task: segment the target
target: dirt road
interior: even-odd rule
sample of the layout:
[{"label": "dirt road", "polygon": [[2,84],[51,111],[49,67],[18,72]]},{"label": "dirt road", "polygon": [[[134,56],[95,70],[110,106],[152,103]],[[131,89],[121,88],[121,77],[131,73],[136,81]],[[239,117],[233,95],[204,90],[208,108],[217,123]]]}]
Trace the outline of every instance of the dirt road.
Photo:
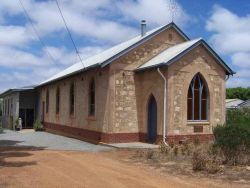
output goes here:
[{"label": "dirt road", "polygon": [[59,187],[76,188],[80,187],[93,188],[123,188],[127,187],[146,188],[161,187],[165,188],[169,187],[173,188],[184,187],[186,188],[191,187],[235,187],[231,184],[227,183],[222,183],[193,179],[182,177],[176,177],[166,174],[162,174],[158,171],[147,166],[141,165],[137,165],[127,162],[121,161],[122,158],[126,160],[127,153],[123,151],[115,151],[91,153],[89,152],[52,151],[44,150],[33,150],[21,148],[17,149],[9,148],[0,148],[0,187],[47,187],[54,188]]}]

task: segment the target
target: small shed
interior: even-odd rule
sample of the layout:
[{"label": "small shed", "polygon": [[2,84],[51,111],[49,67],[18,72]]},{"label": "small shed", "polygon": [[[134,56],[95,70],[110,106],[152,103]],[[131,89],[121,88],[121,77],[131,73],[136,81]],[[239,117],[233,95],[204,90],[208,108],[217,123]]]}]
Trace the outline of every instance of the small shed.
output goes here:
[{"label": "small shed", "polygon": [[247,100],[239,105],[241,108],[250,108],[250,99]]},{"label": "small shed", "polygon": [[240,99],[226,99],[226,109],[233,109],[240,108],[240,106],[243,102],[244,104],[244,101]]},{"label": "small shed", "polygon": [[36,118],[37,96],[37,92],[35,90],[34,86],[24,86],[26,87],[14,88],[10,89],[0,94],[0,99],[2,99],[2,125],[5,129],[6,128],[14,129],[16,124],[17,124],[18,119],[21,118],[22,122],[22,128],[32,128],[34,122]]}]

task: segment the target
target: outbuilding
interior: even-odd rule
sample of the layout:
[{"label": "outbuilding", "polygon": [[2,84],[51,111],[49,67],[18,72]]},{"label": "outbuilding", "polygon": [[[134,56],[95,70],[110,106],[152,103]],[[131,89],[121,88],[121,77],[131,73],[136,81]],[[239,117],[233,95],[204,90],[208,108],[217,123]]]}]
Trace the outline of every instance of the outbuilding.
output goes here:
[{"label": "outbuilding", "polygon": [[36,109],[38,100],[37,96],[37,92],[35,90],[35,86],[25,86],[27,87],[13,88],[8,90],[0,94],[0,98],[2,99],[2,126],[5,128],[15,129],[16,127],[19,123],[21,120],[22,128],[32,128],[36,117]]}]

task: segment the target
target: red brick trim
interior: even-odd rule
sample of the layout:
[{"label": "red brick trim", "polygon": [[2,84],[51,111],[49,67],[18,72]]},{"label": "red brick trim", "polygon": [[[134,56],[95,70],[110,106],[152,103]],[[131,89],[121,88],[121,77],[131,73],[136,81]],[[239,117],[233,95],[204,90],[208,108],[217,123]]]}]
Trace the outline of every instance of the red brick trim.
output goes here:
[{"label": "red brick trim", "polygon": [[101,132],[88,130],[80,128],[66,126],[52,123],[44,122],[43,124],[46,131],[62,135],[76,138],[87,141],[96,143],[100,142],[111,143],[132,142],[140,141],[139,140],[139,133],[110,133],[112,134],[107,133],[103,133]]},{"label": "red brick trim", "polygon": [[209,142],[214,140],[214,135],[212,134],[192,134],[188,135],[168,135],[167,138],[167,142],[170,143],[178,144],[179,143],[185,142],[189,143],[198,141],[198,142],[202,143]]},{"label": "red brick trim", "polygon": [[[83,129],[81,128],[71,127],[63,125],[45,122],[43,124],[46,131],[58,134],[83,140],[96,143],[100,142],[109,143],[135,142],[141,141],[142,142],[147,142],[147,133],[105,133]],[[198,140],[201,142],[207,142],[213,140],[214,138],[213,134],[193,134],[191,135],[168,135],[167,138],[167,142],[171,143],[175,143],[177,144],[183,141],[190,142],[194,142],[192,141]],[[158,135],[156,140],[160,140],[162,139],[162,135]]]}]

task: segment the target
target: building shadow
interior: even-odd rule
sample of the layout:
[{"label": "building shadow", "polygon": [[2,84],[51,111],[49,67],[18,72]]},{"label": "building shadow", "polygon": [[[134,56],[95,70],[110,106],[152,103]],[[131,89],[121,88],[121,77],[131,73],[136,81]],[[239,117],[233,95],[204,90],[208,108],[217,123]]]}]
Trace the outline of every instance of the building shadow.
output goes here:
[{"label": "building shadow", "polygon": [[9,167],[21,167],[35,165],[37,164],[37,162],[33,160],[31,161],[28,160],[30,159],[25,159],[33,155],[33,151],[40,151],[46,149],[43,147],[23,146],[17,146],[18,143],[21,143],[21,141],[5,140],[0,140],[0,168]]}]

